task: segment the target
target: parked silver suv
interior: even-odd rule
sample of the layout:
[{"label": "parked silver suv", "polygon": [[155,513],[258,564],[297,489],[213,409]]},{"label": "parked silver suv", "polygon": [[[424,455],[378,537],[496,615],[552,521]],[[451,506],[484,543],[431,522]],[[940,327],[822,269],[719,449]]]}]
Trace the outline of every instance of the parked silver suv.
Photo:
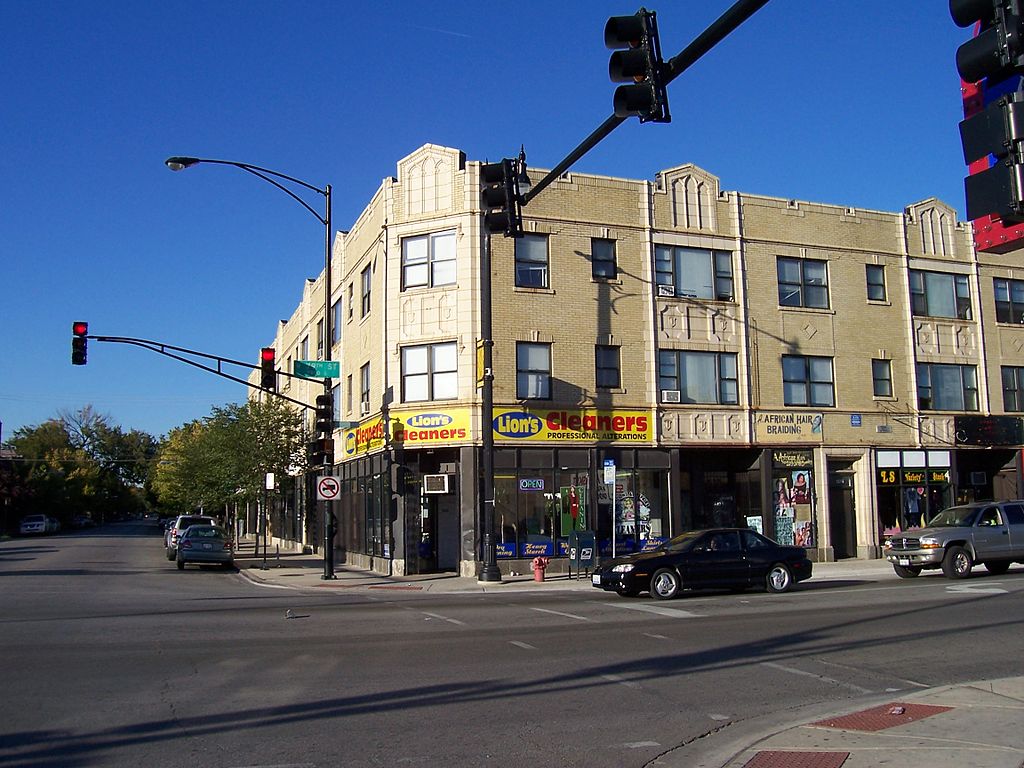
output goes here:
[{"label": "parked silver suv", "polygon": [[947,508],[930,520],[925,528],[908,530],[893,536],[884,544],[883,554],[892,564],[897,575],[903,578],[917,577],[923,569],[941,568],[948,578],[959,579],[967,577],[976,563],[983,563],[988,571],[995,574],[1004,574],[1013,562],[1024,562],[1024,500],[980,502]]}]

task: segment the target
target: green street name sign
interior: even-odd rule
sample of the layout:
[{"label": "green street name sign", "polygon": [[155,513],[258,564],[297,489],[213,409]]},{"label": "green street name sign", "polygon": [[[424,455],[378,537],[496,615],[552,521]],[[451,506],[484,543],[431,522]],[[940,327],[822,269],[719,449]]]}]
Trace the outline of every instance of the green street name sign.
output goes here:
[{"label": "green street name sign", "polygon": [[329,361],[317,360],[309,361],[295,360],[293,366],[293,373],[297,376],[309,378],[340,378],[340,361]]}]

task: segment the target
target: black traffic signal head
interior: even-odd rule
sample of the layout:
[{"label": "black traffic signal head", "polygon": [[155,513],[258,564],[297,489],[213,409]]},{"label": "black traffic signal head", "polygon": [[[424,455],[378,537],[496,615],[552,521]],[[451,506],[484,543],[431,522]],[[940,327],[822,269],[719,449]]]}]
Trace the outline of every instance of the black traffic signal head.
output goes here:
[{"label": "black traffic signal head", "polygon": [[260,357],[261,369],[261,388],[272,392],[276,392],[277,379],[275,365],[276,354],[274,348],[270,347],[265,347],[261,349]]},{"label": "black traffic signal head", "polygon": [[334,423],[333,400],[332,396],[325,393],[317,396],[315,400],[315,431],[319,435],[330,437],[334,430]]},{"label": "black traffic signal head", "polygon": [[505,158],[499,163],[481,164],[480,174],[482,186],[481,199],[484,216],[484,228],[491,233],[502,233],[507,237],[519,237],[523,235],[521,206],[522,202],[519,191],[517,175],[512,160]]},{"label": "black traffic signal head", "polygon": [[605,28],[605,46],[614,50],[609,61],[609,77],[613,82],[632,83],[618,87],[613,97],[614,113],[618,117],[638,116],[641,121],[670,122],[665,82],[666,78],[665,66],[662,60],[655,13],[642,9],[632,16],[618,16],[609,18]]},{"label": "black traffic signal head", "polygon": [[958,26],[967,27],[976,24],[980,25],[976,35],[957,49],[956,58],[958,72],[965,82],[973,83],[987,78],[989,87],[1024,71],[1024,20],[1021,15],[1020,0],[950,0],[949,4],[951,16]]},{"label": "black traffic signal head", "polygon": [[334,464],[334,443],[333,438],[318,438],[310,442],[308,445],[309,465],[313,467],[330,466]]},{"label": "black traffic signal head", "polygon": [[72,342],[72,365],[87,365],[87,345],[88,323],[83,321],[74,321],[72,328],[73,335]]}]

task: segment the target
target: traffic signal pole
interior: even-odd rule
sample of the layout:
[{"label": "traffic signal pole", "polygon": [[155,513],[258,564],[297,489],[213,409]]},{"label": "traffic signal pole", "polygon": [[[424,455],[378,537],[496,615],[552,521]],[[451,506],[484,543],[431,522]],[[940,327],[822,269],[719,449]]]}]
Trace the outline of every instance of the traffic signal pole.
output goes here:
[{"label": "traffic signal pole", "polygon": [[[770,0],[739,0],[677,55],[664,64],[662,84],[666,86],[766,4]],[[613,114],[562,161],[537,182],[523,198],[522,202],[524,206],[555,180],[561,176],[581,158],[627,119]]]}]

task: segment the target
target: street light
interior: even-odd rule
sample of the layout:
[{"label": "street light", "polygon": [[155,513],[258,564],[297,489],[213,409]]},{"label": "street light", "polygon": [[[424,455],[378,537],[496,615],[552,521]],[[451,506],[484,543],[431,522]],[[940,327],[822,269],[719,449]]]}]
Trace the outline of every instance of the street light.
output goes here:
[{"label": "street light", "polygon": [[[331,296],[331,240],[332,236],[331,215],[331,184],[322,189],[309,183],[285,174],[243,162],[183,156],[173,156],[165,160],[165,164],[171,171],[180,171],[198,164],[212,164],[233,166],[254,175],[280,189],[310,212],[325,228],[325,314],[323,346],[325,351],[325,360],[329,355],[332,337]],[[324,568],[323,579],[334,579],[334,554],[333,545],[334,531],[333,518],[329,506],[325,506],[324,525]],[[278,180],[289,182],[321,195],[325,196],[325,213],[322,215],[291,189]],[[325,378],[323,382],[325,396],[331,397],[331,378]],[[331,469],[325,465],[323,471],[324,475],[329,475]]]}]

